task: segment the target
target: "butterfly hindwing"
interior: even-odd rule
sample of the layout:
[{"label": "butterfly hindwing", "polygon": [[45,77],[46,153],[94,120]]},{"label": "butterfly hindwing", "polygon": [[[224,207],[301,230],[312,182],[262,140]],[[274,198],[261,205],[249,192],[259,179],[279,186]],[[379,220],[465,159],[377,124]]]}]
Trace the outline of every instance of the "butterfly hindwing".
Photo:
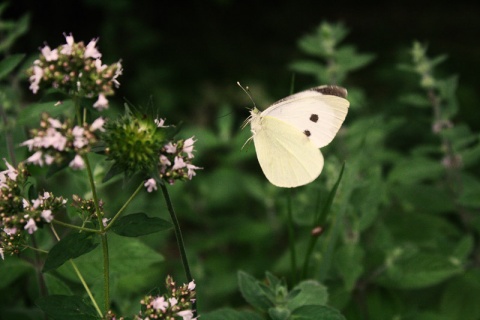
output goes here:
[{"label": "butterfly hindwing", "polygon": [[305,134],[289,124],[275,117],[266,116],[261,119],[261,130],[258,130],[253,137],[258,160],[263,171],[268,180],[273,184],[280,187],[294,187],[306,184],[314,180],[322,171],[324,162],[323,157],[320,151],[308,138]]}]

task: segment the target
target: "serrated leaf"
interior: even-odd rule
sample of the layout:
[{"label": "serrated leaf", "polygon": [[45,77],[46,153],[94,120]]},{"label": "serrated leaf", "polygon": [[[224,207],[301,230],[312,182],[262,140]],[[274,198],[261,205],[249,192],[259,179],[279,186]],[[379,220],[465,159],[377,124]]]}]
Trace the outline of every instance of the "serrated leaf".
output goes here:
[{"label": "serrated leaf", "polygon": [[244,311],[238,311],[228,308],[224,308],[200,315],[203,320],[263,320],[264,318],[257,314],[252,312]]},{"label": "serrated leaf", "polygon": [[389,176],[389,180],[393,182],[397,182],[405,184],[416,184],[421,181],[428,179],[436,179],[440,177],[445,173],[445,169],[439,161],[435,161],[428,159],[424,157],[414,157],[406,159],[399,160],[391,171]]},{"label": "serrated leaf", "polygon": [[51,295],[52,296],[42,297],[36,301],[36,305],[48,315],[49,319],[56,320],[72,319],[79,320],[96,320],[101,319],[95,310],[94,307],[82,300],[82,298],[77,296]]},{"label": "serrated leaf", "polygon": [[56,269],[67,261],[76,258],[85,254],[95,249],[98,244],[96,240],[97,235],[95,234],[83,232],[84,233],[72,233],[68,235],[62,239],[56,244],[52,248],[49,252],[46,259],[42,272],[47,272]]},{"label": "serrated leaf", "polygon": [[291,317],[288,319],[295,320],[346,320],[344,316],[337,310],[331,307],[314,305],[307,306],[303,306],[295,310],[291,313]]},{"label": "serrated leaf", "polygon": [[265,311],[274,306],[273,302],[271,300],[262,289],[260,285],[256,279],[250,275],[242,271],[237,272],[238,284],[241,293],[244,299],[251,305],[256,308],[260,310]]},{"label": "serrated leaf", "polygon": [[18,66],[25,56],[25,54],[14,54],[0,61],[0,80],[7,76],[14,68]]},{"label": "serrated leaf", "polygon": [[290,299],[287,304],[288,309],[293,310],[305,305],[326,305],[328,299],[328,295],[327,288],[323,285],[316,281],[312,280],[303,281],[294,287],[292,291],[299,290],[299,293]]},{"label": "serrated leaf", "polygon": [[119,235],[127,237],[136,237],[170,229],[174,226],[172,223],[166,220],[156,217],[149,217],[144,213],[137,213],[124,216],[115,221],[111,228],[112,231]]}]

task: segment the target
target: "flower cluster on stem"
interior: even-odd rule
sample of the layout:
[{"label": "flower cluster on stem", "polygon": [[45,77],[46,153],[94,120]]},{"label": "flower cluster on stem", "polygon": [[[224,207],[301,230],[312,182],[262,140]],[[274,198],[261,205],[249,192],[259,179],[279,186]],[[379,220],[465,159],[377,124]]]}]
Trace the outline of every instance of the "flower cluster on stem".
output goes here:
[{"label": "flower cluster on stem", "polygon": [[0,255],[3,260],[5,253],[17,254],[24,243],[25,239],[28,234],[32,234],[45,224],[50,223],[54,218],[55,213],[59,210],[65,207],[67,200],[61,197],[56,197],[50,192],[45,192],[34,199],[28,199],[23,196],[23,187],[29,174],[21,163],[17,170],[5,160],[8,169],[4,171],[0,172]]},{"label": "flower cluster on stem", "polygon": [[80,97],[93,98],[97,99],[93,106],[99,110],[108,108],[108,103],[107,96],[114,95],[114,87],[118,88],[119,85],[118,78],[123,72],[122,66],[120,61],[110,65],[103,64],[101,59],[102,55],[96,47],[99,38],[93,39],[85,46],[83,42],[75,42],[73,36],[71,35],[65,35],[66,43],[52,50],[47,44],[41,49],[41,53],[39,59],[35,60],[33,66],[27,70],[30,82],[30,88],[35,95],[42,88],[53,88],[61,90],[72,96]]},{"label": "flower cluster on stem", "polygon": [[195,286],[196,286],[194,281],[177,287],[171,276],[167,276],[166,283],[167,293],[160,295],[149,295],[144,297],[141,302],[142,307],[142,311],[136,316],[135,320],[159,319],[172,320],[181,318],[183,320],[194,320],[194,313],[192,309],[192,305],[196,295]]},{"label": "flower cluster on stem", "polygon": [[25,162],[41,166],[48,165],[61,165],[67,161],[72,169],[83,169],[85,166],[82,156],[90,151],[92,146],[99,140],[98,132],[104,131],[103,127],[104,121],[101,117],[97,119],[90,125],[85,123],[83,126],[73,126],[70,120],[63,123],[57,119],[51,118],[47,113],[43,113],[39,128],[30,130],[31,139],[23,142],[20,146],[26,146],[33,154]]}]

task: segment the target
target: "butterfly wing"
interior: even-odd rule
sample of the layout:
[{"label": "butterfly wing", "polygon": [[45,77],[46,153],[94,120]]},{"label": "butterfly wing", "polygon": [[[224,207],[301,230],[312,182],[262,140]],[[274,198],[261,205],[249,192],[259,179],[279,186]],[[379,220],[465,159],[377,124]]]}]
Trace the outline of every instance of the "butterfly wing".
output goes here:
[{"label": "butterfly wing", "polygon": [[[315,88],[292,95],[277,102],[261,113],[261,116],[267,116],[274,117],[287,123],[295,128],[309,137],[309,138],[317,148],[323,147],[331,142],[337,133],[347,115],[349,104],[348,100],[344,99],[346,95],[346,90],[342,88],[329,86]],[[337,92],[333,92],[333,90],[344,90]],[[328,94],[321,93],[326,91]],[[324,89],[331,89],[329,91]]]},{"label": "butterfly wing", "polygon": [[255,119],[261,122],[257,125],[251,125],[256,128],[253,138],[259,163],[265,175],[270,182],[276,186],[289,188],[304,185],[316,179],[322,171],[324,163],[323,157],[320,151],[308,137],[301,131],[282,120],[275,117],[266,116]]}]

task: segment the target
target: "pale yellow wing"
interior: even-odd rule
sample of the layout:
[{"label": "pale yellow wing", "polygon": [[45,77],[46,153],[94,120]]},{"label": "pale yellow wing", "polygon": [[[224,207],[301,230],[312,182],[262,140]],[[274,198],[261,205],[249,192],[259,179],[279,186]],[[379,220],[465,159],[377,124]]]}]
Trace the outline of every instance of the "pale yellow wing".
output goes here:
[{"label": "pale yellow wing", "polygon": [[320,151],[315,145],[304,133],[293,126],[285,122],[274,117],[265,116],[261,118],[259,126],[253,136],[257,157],[264,174],[271,183],[277,186],[290,188],[308,184],[317,178],[323,169],[324,162],[323,157]]}]

